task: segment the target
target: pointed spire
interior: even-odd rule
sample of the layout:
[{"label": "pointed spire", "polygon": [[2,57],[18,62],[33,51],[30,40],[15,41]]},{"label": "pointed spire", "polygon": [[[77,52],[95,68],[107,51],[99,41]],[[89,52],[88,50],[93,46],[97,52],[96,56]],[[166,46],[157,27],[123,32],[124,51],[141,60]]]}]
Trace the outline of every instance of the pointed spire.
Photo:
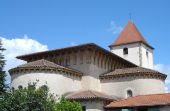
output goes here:
[{"label": "pointed spire", "polygon": [[114,42],[112,45],[109,46],[114,46],[126,44],[141,42],[153,49],[153,47],[149,45],[142,35],[138,30],[134,23],[130,20],[123,30],[118,37]]}]

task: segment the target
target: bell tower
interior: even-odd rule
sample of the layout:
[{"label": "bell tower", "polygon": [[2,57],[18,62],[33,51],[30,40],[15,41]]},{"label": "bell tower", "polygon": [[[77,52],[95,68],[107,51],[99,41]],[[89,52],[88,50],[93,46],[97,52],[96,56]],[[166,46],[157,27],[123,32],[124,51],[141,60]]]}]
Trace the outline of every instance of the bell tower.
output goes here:
[{"label": "bell tower", "polygon": [[139,32],[134,23],[130,20],[118,37],[109,47],[110,47],[111,52],[133,63],[139,66],[151,69],[153,69],[153,52],[154,48],[150,45],[148,43],[144,38],[140,32]]}]

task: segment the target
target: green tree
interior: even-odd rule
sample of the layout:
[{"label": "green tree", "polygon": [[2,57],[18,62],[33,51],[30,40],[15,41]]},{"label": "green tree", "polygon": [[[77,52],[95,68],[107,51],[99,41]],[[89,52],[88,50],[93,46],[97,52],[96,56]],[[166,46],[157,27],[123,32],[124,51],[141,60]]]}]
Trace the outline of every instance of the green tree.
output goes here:
[{"label": "green tree", "polygon": [[56,106],[55,110],[58,111],[82,111],[81,105],[78,103],[74,101],[72,101],[72,102],[67,100],[63,97],[61,97],[60,102],[57,103]]},{"label": "green tree", "polygon": [[0,38],[0,96],[7,91],[6,90],[7,87],[5,83],[5,77],[6,75],[4,69],[3,71],[5,63],[4,56],[2,53],[5,49],[2,47],[2,43]]},{"label": "green tree", "polygon": [[82,111],[80,104],[76,102],[72,102],[67,100],[63,97],[57,102],[55,98],[52,94],[49,94],[49,88],[45,85],[38,88],[36,88],[36,83],[32,83],[34,84],[28,84],[28,87],[22,88],[22,86],[19,86],[18,89],[12,89],[11,92],[4,94],[4,96],[0,98],[0,111]]},{"label": "green tree", "polygon": [[36,85],[35,83],[33,84],[29,84],[28,87],[24,88],[23,89],[20,85],[19,89],[15,90],[14,89],[10,92],[12,93],[5,94],[5,96],[4,97],[0,99],[0,111],[55,111],[55,105],[56,103],[53,95],[50,95],[48,94],[49,90],[47,86],[42,86],[36,89]]}]

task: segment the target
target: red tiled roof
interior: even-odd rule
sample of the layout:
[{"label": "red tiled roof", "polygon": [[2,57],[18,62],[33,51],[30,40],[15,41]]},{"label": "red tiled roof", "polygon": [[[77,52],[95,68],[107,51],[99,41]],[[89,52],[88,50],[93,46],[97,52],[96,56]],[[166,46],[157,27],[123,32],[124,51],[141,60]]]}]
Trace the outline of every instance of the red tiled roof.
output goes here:
[{"label": "red tiled roof", "polygon": [[149,45],[142,35],[138,30],[134,23],[131,21],[129,21],[125,28],[123,30],[118,37],[114,42],[114,43],[109,46],[114,46],[126,44],[132,43],[141,42],[153,49],[153,47]]},{"label": "red tiled roof", "polygon": [[62,70],[71,71],[79,74],[82,75],[82,73],[81,72],[74,69],[68,68],[57,64],[44,59],[40,59],[42,60],[39,60],[31,62],[21,65],[20,65],[15,68],[9,70],[9,74],[10,73],[16,70],[21,69],[38,69],[36,68],[41,69],[58,69]]},{"label": "red tiled roof", "polygon": [[111,76],[116,77],[114,76],[129,75],[129,76],[132,75],[132,76],[135,75],[140,75],[138,74],[146,75],[150,76],[152,74],[154,76],[158,77],[159,76],[163,79],[165,80],[167,76],[168,75],[159,72],[155,70],[145,68],[141,67],[131,67],[133,68],[128,68],[116,69],[113,71],[108,73],[102,74],[100,76],[101,78],[108,77],[113,77]]},{"label": "red tiled roof", "polygon": [[114,79],[117,77],[124,77],[129,76],[127,77],[132,76],[142,76],[155,77],[160,78],[164,80],[166,79],[167,75],[159,72],[155,70],[145,68],[141,67],[133,67],[131,68],[116,69],[113,71],[108,73],[102,74],[100,75],[100,79],[108,78],[112,77]]},{"label": "red tiled roof", "polygon": [[67,99],[74,100],[80,100],[84,99],[82,100],[95,99],[100,99],[104,100],[102,99],[107,100],[114,100],[116,99],[112,99],[114,98],[110,96],[101,92],[100,92],[89,90],[85,91],[82,91],[74,92],[70,94],[67,96],[66,97]]},{"label": "red tiled roof", "polygon": [[31,67],[47,67],[60,68],[66,68],[64,67],[59,65],[44,59],[40,59],[42,60],[39,60],[31,62],[17,66],[22,68]]},{"label": "red tiled roof", "polygon": [[115,69],[114,71],[107,73],[101,75],[107,76],[112,75],[125,74],[139,73],[161,73],[155,70],[145,68],[141,67],[131,67],[133,68],[129,68]]},{"label": "red tiled roof", "polygon": [[166,93],[162,94],[155,94],[147,95],[143,95],[132,97],[125,99],[111,102],[109,105],[105,106],[107,108],[124,108],[137,107],[144,106],[146,107],[149,106],[147,107],[152,106],[157,106],[170,105],[170,93]]}]

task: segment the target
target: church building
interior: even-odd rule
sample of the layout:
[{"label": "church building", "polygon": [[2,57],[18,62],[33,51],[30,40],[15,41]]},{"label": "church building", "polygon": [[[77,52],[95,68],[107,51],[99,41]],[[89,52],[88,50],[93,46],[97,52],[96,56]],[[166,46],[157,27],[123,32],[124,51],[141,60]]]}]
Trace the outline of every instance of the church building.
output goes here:
[{"label": "church building", "polygon": [[12,80],[11,87],[18,88],[19,86],[26,87],[30,83],[38,81],[37,85],[40,86],[44,85],[48,85],[51,93],[52,93],[59,97],[63,95],[64,96],[71,101],[75,101],[79,102],[82,106],[83,111],[170,111],[170,94],[165,93],[165,80],[167,75],[157,71],[153,69],[153,52],[154,48],[146,41],[142,35],[138,30],[133,22],[129,21],[128,23],[115,41],[109,46],[110,50],[107,50],[93,43],[82,44],[80,45],[51,50],[42,52],[38,52],[19,56],[16,58],[27,62],[26,64],[20,65],[14,68],[9,70]]}]

